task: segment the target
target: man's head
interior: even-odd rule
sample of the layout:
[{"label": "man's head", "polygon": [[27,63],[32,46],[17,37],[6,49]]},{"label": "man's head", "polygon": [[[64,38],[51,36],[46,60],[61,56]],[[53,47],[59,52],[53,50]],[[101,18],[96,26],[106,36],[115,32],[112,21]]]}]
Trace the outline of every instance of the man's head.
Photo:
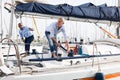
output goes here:
[{"label": "man's head", "polygon": [[21,30],[23,27],[22,23],[18,23],[18,26]]},{"label": "man's head", "polygon": [[58,24],[57,24],[59,28],[62,27],[63,23],[64,25],[64,18],[59,18],[58,20]]}]

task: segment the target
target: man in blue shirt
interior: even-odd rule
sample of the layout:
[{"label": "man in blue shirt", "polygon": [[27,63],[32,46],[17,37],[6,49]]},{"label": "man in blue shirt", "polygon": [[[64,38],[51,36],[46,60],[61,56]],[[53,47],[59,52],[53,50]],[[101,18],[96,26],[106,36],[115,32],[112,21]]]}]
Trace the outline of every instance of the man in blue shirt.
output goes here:
[{"label": "man in blue shirt", "polygon": [[61,45],[61,44],[57,42],[56,37],[58,33],[62,32],[64,36],[65,42],[67,49],[68,50],[69,49],[68,42],[66,38],[66,34],[65,29],[63,25],[64,23],[64,19],[63,18],[59,18],[57,22],[54,22],[47,27],[45,31],[45,34],[47,38],[49,44],[50,50],[52,54],[52,57],[57,58],[57,47],[60,47]]},{"label": "man in blue shirt", "polygon": [[22,40],[25,44],[25,55],[23,56],[27,56],[29,54],[30,46],[31,43],[34,39],[33,33],[30,31],[34,31],[33,30],[32,28],[28,28],[27,26],[23,26],[22,23],[19,23],[18,26],[20,28],[19,33]]}]

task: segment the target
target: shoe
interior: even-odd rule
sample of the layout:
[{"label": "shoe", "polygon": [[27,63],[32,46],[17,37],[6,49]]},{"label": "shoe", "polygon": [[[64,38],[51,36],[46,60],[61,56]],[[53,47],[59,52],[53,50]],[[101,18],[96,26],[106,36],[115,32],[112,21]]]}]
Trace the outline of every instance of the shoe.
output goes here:
[{"label": "shoe", "polygon": [[57,54],[53,53],[52,56],[52,58],[57,58]]}]

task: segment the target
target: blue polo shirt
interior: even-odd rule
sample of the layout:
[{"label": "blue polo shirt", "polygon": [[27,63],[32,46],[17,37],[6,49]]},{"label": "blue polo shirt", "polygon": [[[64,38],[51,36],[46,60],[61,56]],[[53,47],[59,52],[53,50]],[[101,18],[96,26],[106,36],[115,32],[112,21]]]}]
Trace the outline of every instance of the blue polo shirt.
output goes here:
[{"label": "blue polo shirt", "polygon": [[19,32],[21,38],[25,37],[26,38],[27,38],[33,35],[33,34],[29,28],[25,26],[23,26],[23,29],[20,29]]}]

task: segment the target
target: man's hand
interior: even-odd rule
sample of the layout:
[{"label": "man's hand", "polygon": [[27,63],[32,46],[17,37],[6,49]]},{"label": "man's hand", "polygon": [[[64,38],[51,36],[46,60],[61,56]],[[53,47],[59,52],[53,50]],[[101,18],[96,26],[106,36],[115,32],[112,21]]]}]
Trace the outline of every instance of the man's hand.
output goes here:
[{"label": "man's hand", "polygon": [[59,48],[61,45],[60,43],[56,43],[56,44]]},{"label": "man's hand", "polygon": [[59,47],[62,45],[58,42],[57,41],[54,37],[51,38],[55,44]]},{"label": "man's hand", "polygon": [[25,40],[26,39],[22,38],[22,41],[25,42]]},{"label": "man's hand", "polygon": [[34,31],[34,29],[33,28],[29,28],[29,30]]}]

